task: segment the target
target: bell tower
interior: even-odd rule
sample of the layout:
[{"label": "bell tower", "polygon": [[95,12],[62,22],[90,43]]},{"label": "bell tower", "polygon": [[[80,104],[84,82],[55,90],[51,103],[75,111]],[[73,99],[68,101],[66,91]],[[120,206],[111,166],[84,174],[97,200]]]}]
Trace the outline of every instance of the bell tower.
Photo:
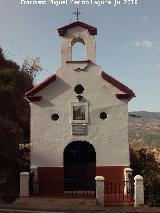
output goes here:
[{"label": "bell tower", "polygon": [[94,27],[82,22],[78,21],[77,21],[58,29],[59,36],[61,36],[61,66],[65,66],[67,62],[74,62],[72,59],[72,49],[74,44],[78,42],[81,42],[85,47],[85,60],[83,61],[91,61],[94,63],[96,63],[96,48],[95,35],[97,35],[97,29]]}]

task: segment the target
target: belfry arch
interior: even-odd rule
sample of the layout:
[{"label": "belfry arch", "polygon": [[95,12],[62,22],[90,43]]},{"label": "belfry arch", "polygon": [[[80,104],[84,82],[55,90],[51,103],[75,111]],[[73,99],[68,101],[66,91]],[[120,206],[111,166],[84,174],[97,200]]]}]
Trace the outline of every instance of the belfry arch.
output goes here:
[{"label": "belfry arch", "polygon": [[86,60],[86,48],[84,40],[81,38],[74,38],[71,43],[71,49],[72,47],[71,53],[72,57],[72,61],[77,61]]}]

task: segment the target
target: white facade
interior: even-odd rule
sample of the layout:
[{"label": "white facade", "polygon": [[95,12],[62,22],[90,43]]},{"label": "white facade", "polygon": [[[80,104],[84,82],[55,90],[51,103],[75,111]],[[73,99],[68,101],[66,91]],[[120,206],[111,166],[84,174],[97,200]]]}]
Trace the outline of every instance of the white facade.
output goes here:
[{"label": "white facade", "polygon": [[[30,103],[31,109],[31,167],[63,167],[63,154],[66,146],[73,141],[86,141],[93,145],[96,153],[96,166],[117,166],[130,167],[128,137],[128,103],[129,99],[118,99],[116,95],[119,94],[125,94],[125,92],[111,83],[102,78],[102,68],[96,64],[96,53],[95,36],[90,34],[88,29],[79,26],[69,28],[66,34],[61,39],[61,66],[56,72],[56,80],[52,82],[42,89],[37,92],[35,96],[42,96],[41,101],[35,101]],[[85,91],[81,94],[83,97],[80,103],[85,103],[88,108],[88,116],[87,121],[84,122],[87,128],[87,135],[72,135],[72,111],[71,113],[73,102],[78,102],[74,88],[78,83],[82,85]],[[91,61],[77,62],[72,63],[72,58],[71,54],[72,50],[72,45],[77,41],[84,42],[86,47],[86,59]],[[109,117],[103,121],[100,117],[101,112],[106,112]],[[59,119],[55,121],[51,119],[51,115],[55,113],[59,115]]]}]

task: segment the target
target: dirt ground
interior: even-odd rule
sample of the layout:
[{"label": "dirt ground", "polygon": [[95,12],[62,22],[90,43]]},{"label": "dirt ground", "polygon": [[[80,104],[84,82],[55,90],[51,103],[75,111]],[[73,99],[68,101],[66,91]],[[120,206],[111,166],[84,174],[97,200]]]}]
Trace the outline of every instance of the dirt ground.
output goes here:
[{"label": "dirt ground", "polygon": [[[44,213],[45,212],[54,212],[65,213],[69,212],[74,213],[74,212],[81,213],[85,212],[90,213],[98,212],[99,213],[123,213],[121,212],[128,213],[134,212],[145,213],[153,213],[155,212],[160,213],[160,208],[156,208],[156,207],[152,208],[146,207],[147,206],[137,208],[131,207],[100,207],[96,205],[96,201],[91,199],[92,200],[78,199],[63,199],[43,198],[20,198],[22,199],[17,199],[14,203],[10,204],[0,204],[0,212],[26,212],[24,213],[35,212],[40,213],[40,212]],[[23,210],[24,211],[19,211],[19,210]]]}]

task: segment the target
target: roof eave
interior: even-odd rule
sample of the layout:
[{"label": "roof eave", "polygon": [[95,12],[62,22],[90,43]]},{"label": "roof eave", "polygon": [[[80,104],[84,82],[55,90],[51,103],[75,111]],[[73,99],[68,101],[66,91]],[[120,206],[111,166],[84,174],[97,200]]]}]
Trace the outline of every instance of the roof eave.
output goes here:
[{"label": "roof eave", "polygon": [[114,78],[103,71],[101,73],[102,78],[106,81],[114,86],[125,94],[128,95],[132,95],[130,96],[135,97],[135,93],[130,89],[126,86],[117,80],[115,79]]},{"label": "roof eave", "polygon": [[35,94],[44,88],[52,82],[56,80],[56,74],[53,74],[53,75],[49,77],[44,81],[33,88],[29,91],[25,93],[25,96],[28,97],[35,95]]},{"label": "roof eave", "polygon": [[134,93],[128,94],[130,93],[126,94],[116,94],[116,97],[120,100],[126,100],[130,101],[132,98],[136,97]]},{"label": "roof eave", "polygon": [[42,97],[43,96],[26,96],[25,99],[29,102],[36,102],[41,101]]},{"label": "roof eave", "polygon": [[66,36],[64,35],[68,32],[66,31],[74,27],[79,26],[84,28],[87,29],[90,35],[97,35],[97,28],[94,27],[85,23],[79,21],[75,21],[77,22],[74,22],[70,24],[65,26],[58,29],[57,29],[60,36]]}]

